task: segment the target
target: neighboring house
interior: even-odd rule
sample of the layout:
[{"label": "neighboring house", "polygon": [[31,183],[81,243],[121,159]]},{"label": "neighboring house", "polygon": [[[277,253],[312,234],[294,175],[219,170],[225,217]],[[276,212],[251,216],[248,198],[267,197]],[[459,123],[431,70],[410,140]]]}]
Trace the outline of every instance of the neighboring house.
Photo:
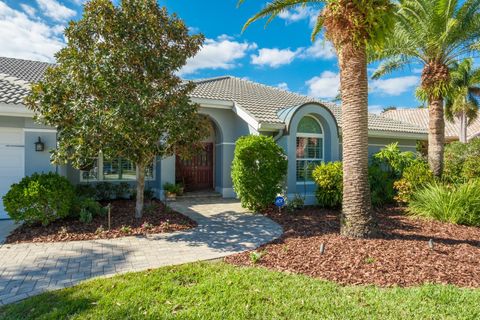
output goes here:
[{"label": "neighboring house", "polygon": [[[297,193],[305,195],[307,203],[314,203],[314,185],[310,178],[311,164],[341,160],[341,108],[331,103],[322,102],[312,98],[230,76],[195,81],[197,86],[191,96],[192,101],[200,105],[199,112],[209,117],[212,125],[210,137],[204,141],[206,149],[193,160],[184,161],[174,156],[163,159],[158,158],[148,172],[147,188],[152,188],[160,198],[163,194],[162,186],[166,182],[183,181],[189,190],[215,190],[225,197],[235,197],[231,177],[231,166],[236,140],[243,135],[254,134],[263,134],[271,136],[283,147],[288,156],[288,175],[286,183],[286,192],[290,197]],[[49,150],[56,148],[56,130],[36,124],[32,118],[34,114],[21,103],[29,90],[28,82],[39,81],[49,64],[40,62],[6,58],[0,58],[0,197],[7,192],[11,184],[32,173],[53,171],[65,176],[74,183],[95,183],[101,181],[117,182],[122,181],[131,182],[135,181],[135,165],[123,159],[97,159],[95,166],[88,171],[79,171],[69,166],[51,166]],[[426,129],[377,115],[369,114],[369,154],[374,153],[387,144],[397,141],[403,150],[415,150],[417,140],[427,140]],[[45,147],[45,151],[35,151],[35,144],[40,138]],[[0,202],[0,218],[7,217]]]},{"label": "neighboring house", "polygon": [[[385,111],[381,115],[389,118],[407,123],[413,124],[427,130],[428,126],[429,117],[427,108],[413,108],[411,109],[398,109]],[[460,120],[456,117],[454,122],[451,122],[445,119],[445,136],[446,142],[458,141],[459,139]],[[480,136],[480,117],[477,117],[467,128],[467,140]]]}]

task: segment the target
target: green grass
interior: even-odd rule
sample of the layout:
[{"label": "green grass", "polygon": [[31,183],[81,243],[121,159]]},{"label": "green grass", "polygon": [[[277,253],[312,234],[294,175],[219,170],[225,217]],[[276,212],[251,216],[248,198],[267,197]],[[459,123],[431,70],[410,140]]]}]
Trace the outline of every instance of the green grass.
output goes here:
[{"label": "green grass", "polygon": [[75,287],[48,293],[0,309],[0,319],[172,319],[347,319],[480,319],[480,290],[462,289],[451,286],[432,285],[410,288],[383,288],[355,286],[343,287],[336,284],[298,275],[294,275],[270,271],[262,268],[241,268],[221,263],[198,263],[172,267],[168,267],[146,272],[126,274],[112,278],[89,281]]}]

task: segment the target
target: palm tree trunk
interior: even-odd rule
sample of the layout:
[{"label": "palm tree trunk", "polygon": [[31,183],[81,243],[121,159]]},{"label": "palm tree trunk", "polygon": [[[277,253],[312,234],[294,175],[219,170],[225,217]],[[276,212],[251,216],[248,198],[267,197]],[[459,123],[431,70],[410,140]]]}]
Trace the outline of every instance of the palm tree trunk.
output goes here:
[{"label": "palm tree trunk", "polygon": [[439,177],[442,175],[443,167],[444,148],[445,138],[445,127],[443,105],[443,98],[438,98],[436,99],[431,99],[429,102],[429,122],[428,145],[428,160],[430,168],[435,176]]},{"label": "palm tree trunk", "polygon": [[141,163],[137,163],[136,166],[136,179],[137,184],[136,201],[135,214],[135,218],[141,218],[143,213],[144,199],[145,174],[145,165]]},{"label": "palm tree trunk", "polygon": [[342,134],[343,156],[343,196],[341,230],[343,236],[363,238],[374,234],[375,227],[373,213],[371,209],[371,202],[368,175],[368,86],[366,49],[364,45],[344,44],[339,52],[339,57],[342,105]]},{"label": "palm tree trunk", "polygon": [[463,143],[467,143],[467,118],[465,110],[460,113],[460,124],[459,141]]}]

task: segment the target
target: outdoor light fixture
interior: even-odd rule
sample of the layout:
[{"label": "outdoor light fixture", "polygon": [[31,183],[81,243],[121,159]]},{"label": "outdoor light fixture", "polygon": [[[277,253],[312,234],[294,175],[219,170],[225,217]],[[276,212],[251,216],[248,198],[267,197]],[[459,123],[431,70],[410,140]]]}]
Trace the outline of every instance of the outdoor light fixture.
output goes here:
[{"label": "outdoor light fixture", "polygon": [[41,137],[38,137],[38,141],[36,142],[35,143],[35,150],[36,152],[40,152],[44,151],[44,147],[45,147],[44,143],[41,141]]}]

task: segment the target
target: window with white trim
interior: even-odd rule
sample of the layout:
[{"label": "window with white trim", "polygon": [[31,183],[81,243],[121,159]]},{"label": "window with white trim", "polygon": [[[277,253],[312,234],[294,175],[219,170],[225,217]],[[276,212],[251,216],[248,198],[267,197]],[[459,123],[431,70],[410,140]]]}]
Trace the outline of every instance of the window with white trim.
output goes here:
[{"label": "window with white trim", "polygon": [[[94,160],[92,168],[86,171],[80,171],[80,179],[82,182],[95,181],[136,181],[136,167],[133,162],[122,158],[105,159],[101,154],[99,157]],[[155,168],[153,163],[146,168],[145,176],[145,180],[154,180],[155,176]]]},{"label": "window with white trim", "polygon": [[304,116],[300,121],[298,125],[296,139],[296,178],[297,182],[312,182],[312,172],[314,168],[324,160],[324,138],[322,126],[313,116]]}]

